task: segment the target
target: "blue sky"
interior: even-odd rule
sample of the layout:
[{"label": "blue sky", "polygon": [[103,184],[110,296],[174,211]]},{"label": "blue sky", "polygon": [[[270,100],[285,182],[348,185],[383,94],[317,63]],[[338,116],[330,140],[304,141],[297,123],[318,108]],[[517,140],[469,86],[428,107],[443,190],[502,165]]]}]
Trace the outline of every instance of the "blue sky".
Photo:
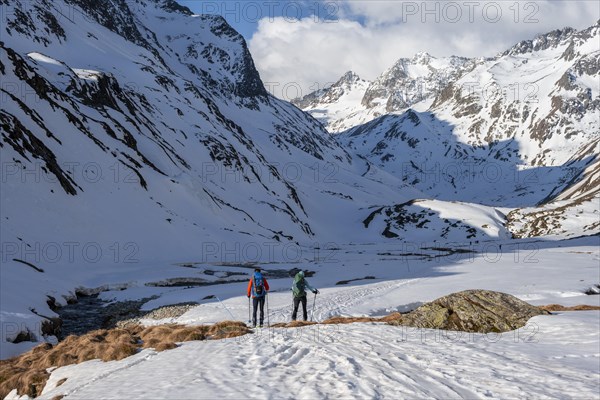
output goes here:
[{"label": "blue sky", "polygon": [[333,1],[276,1],[272,0],[254,1],[225,0],[221,1],[189,0],[179,0],[178,2],[198,14],[219,14],[226,18],[229,24],[249,41],[258,28],[258,23],[261,19],[270,20],[279,17],[290,20],[311,17],[333,20],[338,18],[340,10],[340,3]]},{"label": "blue sky", "polygon": [[[305,94],[333,83],[350,69],[366,80],[374,79],[401,58],[410,58],[416,53],[425,51],[436,57],[455,55],[469,57],[491,57],[511,47],[522,40],[532,39],[541,34],[568,26],[578,29],[584,29],[593,25],[600,19],[600,2],[596,0],[357,0],[256,0],[241,1],[219,0],[210,1],[190,0],[177,0],[198,14],[220,14],[247,39],[249,48],[261,77],[273,94],[286,99]],[[281,92],[285,88],[291,89],[288,94]]]}]

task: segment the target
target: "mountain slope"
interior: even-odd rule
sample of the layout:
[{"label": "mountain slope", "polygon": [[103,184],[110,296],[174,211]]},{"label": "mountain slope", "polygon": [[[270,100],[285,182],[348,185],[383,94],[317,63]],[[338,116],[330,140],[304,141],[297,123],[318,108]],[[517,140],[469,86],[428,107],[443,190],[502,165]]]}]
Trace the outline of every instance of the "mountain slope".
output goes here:
[{"label": "mountain slope", "polygon": [[[281,260],[292,263],[307,258],[321,259],[306,248],[333,247],[336,241],[371,240],[361,223],[370,208],[386,197],[405,202],[422,194],[385,172],[372,168],[367,175],[365,160],[349,155],[313,118],[292,105],[267,95],[244,41],[221,17],[195,15],[170,0],[128,2],[124,0],[2,1],[2,34],[0,42],[0,73],[2,77],[0,121],[2,172],[0,204],[2,322],[17,328],[2,331],[3,356],[30,347],[48,333],[41,326],[57,315],[51,309],[74,299],[76,290],[95,293],[111,287],[131,287],[182,276],[173,262],[249,262]],[[20,333],[34,341],[6,344],[20,341]]]},{"label": "mountain slope", "polygon": [[[347,71],[339,80],[329,87],[320,90],[298,99],[292,100],[293,104],[309,113],[325,125],[330,132],[337,132],[364,123],[366,117],[365,114],[371,115],[361,103],[362,100],[371,83],[362,79],[352,71]],[[377,112],[373,109],[372,113]]]},{"label": "mountain slope", "polygon": [[[510,214],[509,221],[514,233],[519,236],[546,234],[577,235],[597,232],[597,180],[600,149],[600,51],[598,44],[600,28],[597,24],[580,32],[570,29],[558,30],[521,43],[491,59],[466,60],[455,58],[457,67],[437,92],[428,93],[429,99],[411,105],[411,101],[398,102],[377,119],[368,109],[343,115],[337,112],[334,119],[321,121],[332,126],[334,132],[347,121],[367,121],[335,136],[345,147],[436,199],[476,203],[522,210]],[[380,99],[385,99],[394,86],[407,93],[419,84],[420,80],[404,73],[406,69],[402,63],[385,72],[388,79],[378,79],[382,86]],[[341,109],[341,104],[311,103],[304,109],[320,118],[327,116],[330,109]],[[364,96],[360,105],[345,102],[343,106],[348,110],[366,105]],[[552,215],[556,221],[545,228],[543,220]],[[423,58],[425,65],[431,62],[429,56],[419,55],[414,59]],[[542,205],[548,205],[549,209],[536,209]]]},{"label": "mountain slope", "polygon": [[[106,216],[89,214],[86,209],[100,207],[114,215],[113,226],[118,226],[121,219],[138,218],[153,226],[150,232],[167,229],[202,238],[251,234],[268,239],[308,240],[318,233],[310,221],[311,202],[344,202],[322,190],[337,191],[370,202],[374,197],[346,183],[369,182],[354,173],[351,157],[321,129],[318,123],[290,105],[267,95],[243,40],[219,17],[190,15],[188,11],[168,9],[170,2],[143,2],[132,11],[124,1],[106,2],[106,10],[78,0],[61,4],[38,1],[33,7],[19,3],[12,6],[1,48],[3,80],[15,86],[5,85],[2,114],[3,160],[15,162],[3,187],[14,195],[3,197],[3,212],[14,219],[22,209],[35,209],[35,205],[22,203],[39,199],[56,208],[43,215],[30,215],[36,221],[8,221],[2,226],[7,236],[28,236],[23,227],[34,223],[44,226],[57,225],[51,218],[71,218],[97,227]],[[75,4],[77,20],[73,23],[64,18],[58,23],[49,16]],[[338,184],[322,181],[333,174]],[[117,204],[132,204],[131,210]],[[391,190],[380,184],[380,190]],[[137,230],[134,223],[130,235]]]}]

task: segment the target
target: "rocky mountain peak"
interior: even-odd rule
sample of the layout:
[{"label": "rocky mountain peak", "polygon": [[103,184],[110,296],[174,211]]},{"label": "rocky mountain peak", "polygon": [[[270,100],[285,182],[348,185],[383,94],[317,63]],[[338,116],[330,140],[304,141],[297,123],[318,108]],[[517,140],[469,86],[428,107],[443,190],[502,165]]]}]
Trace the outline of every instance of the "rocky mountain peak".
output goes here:
[{"label": "rocky mountain peak", "polygon": [[554,48],[571,40],[577,31],[569,27],[565,27],[565,28],[552,31],[538,36],[531,40],[525,40],[518,43],[508,50],[500,54],[499,56],[524,54]]},{"label": "rocky mountain peak", "polygon": [[361,80],[361,79],[358,74],[352,71],[348,71],[332,86],[343,84],[351,84]]},{"label": "rocky mountain peak", "polygon": [[407,74],[407,70],[409,65],[413,64],[413,60],[417,60],[416,56],[412,59],[406,58],[402,58],[398,59],[395,63],[381,74],[375,81],[380,81],[388,79],[390,77],[398,76]]},{"label": "rocky mountain peak", "polygon": [[181,5],[177,2],[174,0],[153,0],[156,1],[161,8],[167,11],[176,12],[178,12],[189,16],[193,15],[193,12],[187,7]]},{"label": "rocky mountain peak", "polygon": [[450,80],[455,79],[463,73],[469,59],[454,56],[452,57],[439,59],[426,52],[419,52],[411,59],[401,58],[391,67],[379,76],[367,90],[362,100],[362,105],[368,108],[372,108],[385,105],[385,112],[391,112],[400,110],[438,94]]},{"label": "rocky mountain peak", "polygon": [[330,104],[338,101],[343,96],[360,86],[365,86],[369,83],[359,77],[359,75],[352,71],[347,71],[343,76],[330,86],[324,88],[311,93],[303,97],[290,101],[299,108],[305,108],[319,104]]},{"label": "rocky mountain peak", "polygon": [[595,24],[586,29],[582,30],[578,32],[574,35],[577,39],[584,41],[585,41],[591,38],[600,36],[600,20],[598,20]]},{"label": "rocky mountain peak", "polygon": [[233,29],[223,17],[218,15],[204,15],[200,18],[210,23],[210,31],[216,36],[226,38],[232,42],[239,43],[241,49],[236,55],[236,61],[232,65],[232,73],[237,76],[235,87],[235,94],[243,98],[262,97],[267,97],[268,93],[264,86],[258,71],[255,65],[247,44],[243,36]]},{"label": "rocky mountain peak", "polygon": [[417,64],[428,64],[432,58],[435,58],[427,52],[419,52],[415,54],[415,56],[411,59],[412,63]]},{"label": "rocky mountain peak", "polygon": [[[73,8],[78,15],[84,15],[83,21],[99,25],[149,53],[144,55],[145,68],[154,73],[164,84],[164,77],[174,73],[172,63],[167,61],[171,58],[179,58],[201,80],[208,86],[214,87],[243,99],[268,96],[243,37],[231,27],[223,17],[216,15],[193,16],[192,11],[173,0],[140,0],[133,2],[125,0],[63,0],[65,5]],[[6,41],[8,48],[19,35],[27,36],[34,45],[33,50],[46,54],[53,47],[68,41],[72,46],[90,48],[90,41],[85,41],[85,35],[81,37],[81,32],[65,29],[68,20],[55,17],[61,12],[61,1],[51,2],[36,0],[32,8],[18,2],[12,6],[15,12],[5,13]],[[86,33],[91,41],[97,41],[98,32],[91,30]],[[174,50],[174,42],[185,49],[179,52]],[[156,30],[157,25],[161,25],[166,29]],[[98,69],[98,65],[88,65],[92,69]],[[88,61],[94,57],[89,56],[83,59]],[[89,49],[92,56],[95,51]]]}]

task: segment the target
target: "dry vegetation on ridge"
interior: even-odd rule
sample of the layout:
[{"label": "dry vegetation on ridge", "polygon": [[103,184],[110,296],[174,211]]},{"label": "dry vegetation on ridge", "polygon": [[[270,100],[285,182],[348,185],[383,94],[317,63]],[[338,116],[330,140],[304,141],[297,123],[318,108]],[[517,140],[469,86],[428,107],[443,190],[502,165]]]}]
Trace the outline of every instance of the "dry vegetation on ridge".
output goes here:
[{"label": "dry vegetation on ridge", "polygon": [[46,370],[51,367],[60,367],[96,359],[104,361],[120,360],[135,354],[142,348],[153,348],[157,351],[163,351],[177,347],[176,343],[189,341],[231,338],[247,334],[251,331],[244,323],[236,321],[225,321],[209,326],[185,326],[173,324],[147,327],[135,326],[123,329],[96,330],[80,336],[70,336],[54,346],[48,343],[41,344],[30,351],[14,358],[0,361],[0,398],[4,398],[15,388],[21,396],[25,394],[31,397],[36,397],[40,395],[50,375]]}]

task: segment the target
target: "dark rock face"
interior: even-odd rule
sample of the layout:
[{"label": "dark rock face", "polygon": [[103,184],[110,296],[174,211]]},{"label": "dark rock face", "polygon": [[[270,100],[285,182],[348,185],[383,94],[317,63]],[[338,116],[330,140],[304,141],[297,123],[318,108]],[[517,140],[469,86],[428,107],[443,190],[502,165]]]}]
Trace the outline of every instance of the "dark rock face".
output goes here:
[{"label": "dark rock face", "polygon": [[161,4],[163,9],[168,10],[166,11],[178,12],[187,15],[191,15],[193,14],[191,10],[187,7],[181,5],[175,1],[173,0],[159,0],[159,4]]},{"label": "dark rock face", "polygon": [[240,71],[242,71],[240,82],[236,85],[235,94],[243,98],[262,97],[267,97],[268,94],[263,84],[247,46],[244,40],[243,45],[243,54],[241,58],[241,62],[238,67]]},{"label": "dark rock face", "polygon": [[18,333],[18,335],[10,342],[16,344],[24,342],[37,342],[37,338],[36,338],[34,333],[28,330],[24,331],[22,331]]},{"label": "dark rock face", "polygon": [[213,34],[219,37],[227,38],[232,42],[236,42],[240,44],[241,48],[241,52],[233,63],[220,61],[225,65],[225,69],[232,73],[237,75],[238,80],[235,83],[233,91],[236,95],[242,98],[263,97],[267,97],[268,95],[257,70],[245,40],[240,34],[231,27],[223,17],[216,15],[202,15],[201,20],[210,22],[210,29]]},{"label": "dark rock face", "polygon": [[443,218],[444,225],[441,228],[437,226],[438,220],[435,212],[427,208],[419,206],[420,200],[414,200],[406,203],[375,209],[363,222],[364,227],[368,228],[375,219],[380,224],[385,224],[385,228],[381,233],[384,237],[391,238],[400,238],[409,240],[416,230],[420,229],[438,232],[440,237],[448,240],[450,235],[461,240],[466,240],[477,239],[481,237],[485,237],[485,232],[469,225],[460,220],[454,220]]},{"label": "dark rock face", "polygon": [[45,168],[56,177],[67,194],[72,195],[76,195],[77,191],[74,186],[74,182],[60,167],[57,162],[55,154],[40,140],[29,130],[21,124],[21,122],[13,116],[5,113],[3,110],[0,114],[0,129],[3,131],[2,136],[5,142],[12,146],[12,148],[25,158],[29,160],[27,156],[28,155],[35,159],[42,159],[45,163]]},{"label": "dark rock face", "polygon": [[111,0],[68,0],[66,2],[78,7],[88,16],[96,21],[103,26],[130,41],[148,48],[149,44],[138,29],[133,16],[126,1],[122,0],[113,1]]},{"label": "dark rock face", "polygon": [[482,333],[511,331],[525,326],[528,320],[535,316],[549,313],[505,293],[485,290],[467,290],[449,295],[423,305],[407,315],[402,316],[402,319],[392,324],[422,328],[451,330]]},{"label": "dark rock face", "polygon": [[41,331],[44,336],[55,336],[59,339],[62,335],[62,327],[63,321],[59,318],[51,318],[42,322]]}]

